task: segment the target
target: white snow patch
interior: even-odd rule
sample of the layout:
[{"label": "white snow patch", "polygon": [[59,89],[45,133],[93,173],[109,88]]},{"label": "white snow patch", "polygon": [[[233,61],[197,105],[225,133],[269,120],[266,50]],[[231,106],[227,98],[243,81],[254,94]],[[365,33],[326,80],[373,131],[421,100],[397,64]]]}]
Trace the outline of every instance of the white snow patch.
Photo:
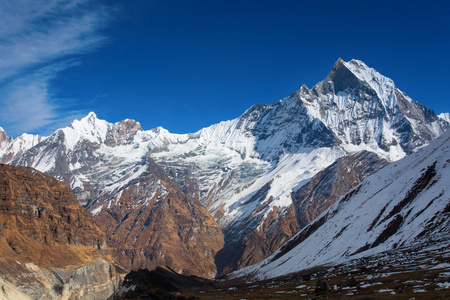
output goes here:
[{"label": "white snow patch", "polygon": [[446,289],[450,288],[450,282],[439,282],[437,283],[436,283],[439,287],[441,289]]},{"label": "white snow patch", "polygon": [[439,118],[449,123],[450,125],[450,113],[442,113],[438,115]]},{"label": "white snow patch", "polygon": [[91,214],[95,216],[100,213],[103,207],[104,206],[100,206],[96,208],[92,210],[91,209]]}]

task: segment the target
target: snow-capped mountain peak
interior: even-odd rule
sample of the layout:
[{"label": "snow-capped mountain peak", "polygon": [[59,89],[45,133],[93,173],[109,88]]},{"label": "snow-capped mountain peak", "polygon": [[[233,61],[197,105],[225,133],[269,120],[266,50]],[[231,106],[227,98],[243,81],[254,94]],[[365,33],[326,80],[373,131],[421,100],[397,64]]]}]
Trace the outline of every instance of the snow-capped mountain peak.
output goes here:
[{"label": "snow-capped mountain peak", "polygon": [[[393,81],[356,60],[348,62],[339,59],[325,79],[310,90],[304,85],[290,96],[271,104],[255,104],[238,118],[212,125],[195,133],[173,134],[161,127],[144,131],[139,123],[129,119],[112,124],[98,118],[94,112],[58,131],[23,153],[15,154],[12,164],[30,166],[53,176],[69,185],[82,203],[98,215],[103,210],[121,209],[116,207],[123,190],[134,185],[157,164],[188,196],[199,200],[221,225],[227,239],[244,252],[254,248],[265,255],[274,250],[297,230],[292,195],[314,176],[344,156],[366,150],[390,161],[395,161],[439,136],[450,125],[429,110],[411,100],[394,86]],[[264,250],[259,242],[241,245],[251,232],[271,245]],[[271,226],[284,219],[285,238],[279,238],[278,226]],[[274,230],[269,239],[263,236],[270,228]],[[236,263],[242,258],[236,255]]]},{"label": "snow-capped mountain peak", "polygon": [[295,93],[302,100],[311,116],[318,119],[340,139],[344,148],[351,153],[362,149],[374,152],[388,160],[393,161],[403,157],[417,147],[425,144],[441,134],[448,127],[448,123],[442,123],[434,113],[419,103],[412,100],[397,88],[392,80],[382,75],[359,60],[354,60],[347,62],[339,59],[325,79],[310,90],[304,85]]},{"label": "snow-capped mountain peak", "polygon": [[0,127],[0,149],[3,149],[6,145],[12,141],[12,138],[8,137],[6,133],[2,127]]},{"label": "snow-capped mountain peak", "polygon": [[[387,110],[391,110],[396,106],[395,87],[393,80],[382,75],[374,69],[369,67],[362,61],[354,59],[348,62],[346,62],[339,58],[326,78],[316,86],[324,94],[331,91],[337,95],[340,93],[352,93],[352,90],[359,89],[366,93],[369,98],[360,100],[369,100],[379,102]],[[360,97],[364,98],[361,93]],[[378,97],[372,97],[376,95]]]},{"label": "snow-capped mountain peak", "polygon": [[80,120],[74,120],[70,126],[66,128],[62,129],[66,137],[65,142],[69,148],[73,148],[79,140],[81,138],[96,143],[102,143],[106,139],[106,135],[108,131],[108,124],[106,121],[98,119],[95,113],[91,112],[88,115]]},{"label": "snow-capped mountain peak", "polygon": [[[382,75],[373,68],[369,68],[366,64],[361,61],[357,60],[352,60],[349,62],[344,62],[345,67],[349,69],[354,74],[362,81],[368,83],[374,91],[376,91],[380,100],[386,100],[381,103],[388,109],[393,109],[396,104],[397,104],[395,95],[394,94],[395,85],[392,79],[389,78]],[[406,99],[411,100],[410,97]]]},{"label": "snow-capped mountain peak", "polygon": [[2,128],[0,131],[0,163],[7,163],[20,156],[25,152],[33,147],[42,141],[45,137],[38,135],[27,134],[25,133],[15,139],[8,137],[4,130]]},{"label": "snow-capped mountain peak", "polygon": [[140,123],[130,119],[126,119],[116,123],[109,123],[104,120],[98,119],[96,114],[91,111],[88,115],[80,120],[74,120],[68,127],[58,130],[64,134],[64,142],[69,149],[73,149],[81,140],[88,141],[95,144],[117,145],[118,144],[130,142],[136,133],[142,130]]}]

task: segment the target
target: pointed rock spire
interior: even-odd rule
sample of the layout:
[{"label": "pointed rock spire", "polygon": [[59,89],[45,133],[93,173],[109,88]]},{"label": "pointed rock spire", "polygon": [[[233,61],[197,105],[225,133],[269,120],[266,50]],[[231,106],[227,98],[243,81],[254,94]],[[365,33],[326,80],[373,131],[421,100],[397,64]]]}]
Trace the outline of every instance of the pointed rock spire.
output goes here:
[{"label": "pointed rock spire", "polygon": [[343,60],[339,58],[334,65],[332,69],[321,85],[321,92],[327,91],[331,91],[337,93],[346,89],[351,88],[356,88],[361,85],[361,82],[355,74],[347,67],[347,63]]}]

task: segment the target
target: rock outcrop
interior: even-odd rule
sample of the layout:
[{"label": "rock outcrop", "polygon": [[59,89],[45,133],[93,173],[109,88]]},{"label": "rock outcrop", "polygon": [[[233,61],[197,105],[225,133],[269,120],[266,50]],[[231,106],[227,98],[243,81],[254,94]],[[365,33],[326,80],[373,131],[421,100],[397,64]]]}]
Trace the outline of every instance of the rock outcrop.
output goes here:
[{"label": "rock outcrop", "polygon": [[214,258],[217,252],[223,247],[224,241],[221,229],[209,213],[200,203],[198,198],[192,197],[182,191],[165,173],[158,165],[148,158],[146,163],[148,167],[142,175],[126,186],[113,192],[105,198],[99,200],[94,211],[96,219],[108,236],[108,246],[114,259],[121,265],[129,269],[135,270],[144,268],[153,269],[158,266],[165,265],[182,274],[200,276],[212,279],[216,274],[216,267],[214,263]]},{"label": "rock outcrop", "polygon": [[7,299],[27,299],[26,295],[32,299],[38,298],[65,299],[92,299],[100,297],[106,297],[113,292],[119,281],[119,276],[109,257],[102,250],[107,246],[104,232],[94,223],[92,215],[79,205],[69,187],[58,181],[33,169],[0,164],[0,272],[3,297]]},{"label": "rock outcrop", "polygon": [[389,162],[379,157],[374,153],[366,151],[362,151],[338,159],[335,163],[325,169],[314,176],[307,184],[303,186],[293,194],[293,201],[296,208],[296,215],[299,228],[303,228],[311,222],[338,200],[342,196],[360,183],[363,179],[379,170]]},{"label": "rock outcrop", "polygon": [[227,238],[224,248],[220,251],[216,257],[216,262],[220,276],[226,274],[231,271],[240,269],[244,267],[249,266],[261,261],[274,252],[300,230],[295,215],[295,207],[292,205],[285,210],[279,212],[276,208],[270,212],[266,218],[260,220],[260,226],[254,229],[249,228],[244,239],[232,239],[233,235],[239,237],[239,233],[232,230],[237,230],[238,226],[234,227],[230,227],[229,231],[224,232]]},{"label": "rock outcrop", "polygon": [[[7,136],[6,132],[0,127],[0,145],[2,146],[12,142],[13,139]],[[1,148],[3,147],[0,147],[0,149]]]}]

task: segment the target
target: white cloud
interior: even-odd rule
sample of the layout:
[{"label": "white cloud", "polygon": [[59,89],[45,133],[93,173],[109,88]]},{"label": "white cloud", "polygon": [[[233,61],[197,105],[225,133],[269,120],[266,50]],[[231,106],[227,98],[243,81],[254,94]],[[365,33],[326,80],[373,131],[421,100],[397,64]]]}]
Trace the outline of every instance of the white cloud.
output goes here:
[{"label": "white cloud", "polygon": [[8,134],[11,130],[14,132],[29,132],[40,128],[50,123],[56,116],[51,105],[48,101],[49,98],[47,80],[49,78],[32,76],[31,78],[22,78],[5,87],[0,94],[2,98],[2,108],[0,112],[0,119],[8,124],[2,126],[7,129]]},{"label": "white cloud", "polygon": [[17,135],[23,132],[33,132],[54,124],[58,118],[67,116],[71,112],[58,113],[58,104],[49,90],[49,82],[62,70],[73,65],[65,62],[71,55],[84,53],[93,50],[100,45],[106,39],[98,32],[108,17],[105,8],[94,4],[89,0],[0,0],[0,66],[0,124],[8,134]]},{"label": "white cloud", "polygon": [[[38,131],[44,134],[50,134],[52,130],[61,127],[61,118],[66,122],[65,126],[80,115],[76,112],[68,111],[61,113],[60,110],[61,106],[53,96],[49,90],[49,82],[62,70],[73,65],[69,63],[59,63],[42,68],[28,75],[19,77],[3,85],[0,89],[1,108],[0,113],[0,118],[7,126],[2,125],[8,134],[16,136],[24,132],[31,133]],[[70,116],[63,116],[68,113]],[[48,126],[52,129],[47,130]]]}]

